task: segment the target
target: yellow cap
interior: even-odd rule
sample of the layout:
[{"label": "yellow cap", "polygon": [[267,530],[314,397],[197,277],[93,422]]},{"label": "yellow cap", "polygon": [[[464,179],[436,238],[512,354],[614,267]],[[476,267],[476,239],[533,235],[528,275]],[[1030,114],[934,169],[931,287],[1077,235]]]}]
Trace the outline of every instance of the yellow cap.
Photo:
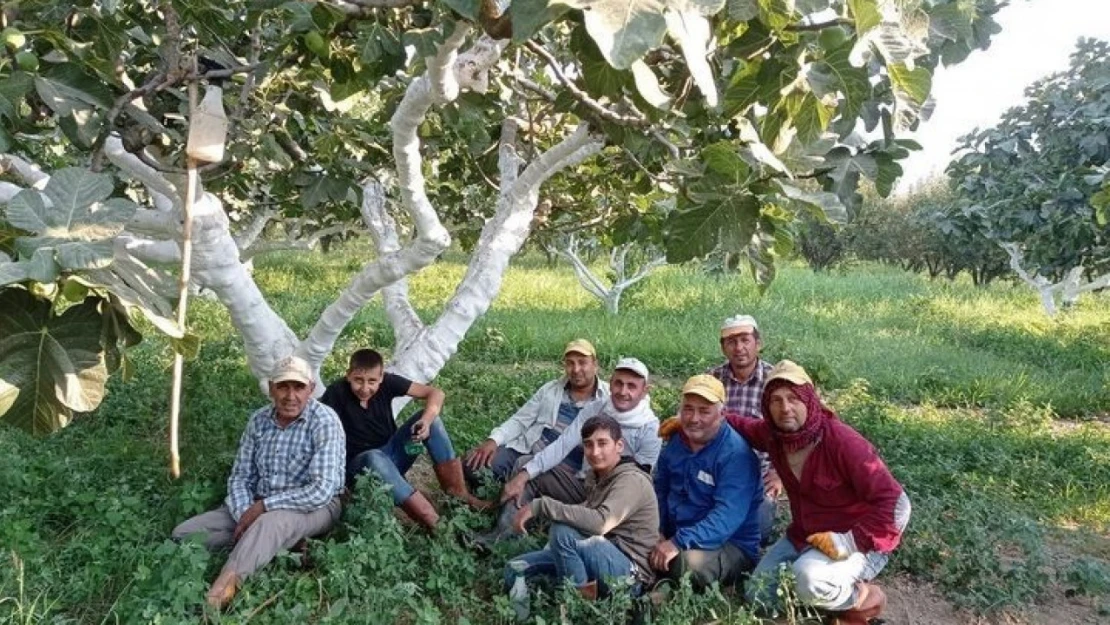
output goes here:
[{"label": "yellow cap", "polygon": [[587,356],[596,357],[596,351],[592,343],[585,339],[575,339],[567,344],[564,350],[564,356],[569,353],[578,353]]},{"label": "yellow cap", "polygon": [[691,394],[697,395],[713,403],[723,403],[726,399],[726,394],[722,382],[712,375],[703,374],[690,377],[684,385],[682,389],[682,395]]},{"label": "yellow cap", "polygon": [[796,385],[812,384],[812,380],[803,368],[792,361],[788,360],[782,360],[775,365],[770,372],[766,382],[769,384],[772,380],[780,379],[788,381]]}]

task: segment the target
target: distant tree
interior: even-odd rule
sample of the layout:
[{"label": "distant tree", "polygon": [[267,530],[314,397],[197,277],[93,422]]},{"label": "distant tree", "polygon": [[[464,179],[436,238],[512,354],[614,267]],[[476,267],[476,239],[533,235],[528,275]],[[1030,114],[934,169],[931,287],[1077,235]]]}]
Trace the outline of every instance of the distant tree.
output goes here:
[{"label": "distant tree", "polygon": [[967,201],[966,214],[982,221],[987,236],[1008,253],[1011,268],[1024,281],[1039,292],[1045,310],[1050,316],[1057,311],[1057,296],[1065,306],[1073,304],[1081,293],[1110,286],[1110,227],[1107,222],[1104,183],[1110,158],[1110,42],[1081,38],[1067,70],[1039,80],[1026,90],[1026,103],[1009,110],[995,127],[969,134],[961,140],[959,157],[947,168],[953,185]]}]

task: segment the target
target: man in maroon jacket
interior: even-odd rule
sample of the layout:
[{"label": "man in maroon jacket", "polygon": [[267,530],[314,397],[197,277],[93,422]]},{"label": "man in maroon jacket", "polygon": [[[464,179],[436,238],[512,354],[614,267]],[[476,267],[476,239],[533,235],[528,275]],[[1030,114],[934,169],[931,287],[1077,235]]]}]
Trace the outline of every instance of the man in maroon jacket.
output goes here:
[{"label": "man in maroon jacket", "polygon": [[747,598],[752,605],[767,605],[775,600],[779,568],[783,565],[792,565],[799,601],[835,614],[834,623],[845,625],[865,625],[880,614],[887,600],[882,590],[871,582],[882,569],[899,542],[910,515],[910,501],[870,443],[821,402],[807,373],[792,361],[780,361],[769,374],[762,397],[763,420],[730,414],[728,421],[758,450],[767,452],[789,496],[792,519],[785,536],[769,548],[745,585]]}]

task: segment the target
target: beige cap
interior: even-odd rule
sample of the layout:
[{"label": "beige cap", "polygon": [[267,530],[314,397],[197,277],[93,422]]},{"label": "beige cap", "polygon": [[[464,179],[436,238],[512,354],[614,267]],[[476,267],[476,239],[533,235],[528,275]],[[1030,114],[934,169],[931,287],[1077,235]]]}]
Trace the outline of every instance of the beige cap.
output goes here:
[{"label": "beige cap", "polygon": [[737,334],[746,333],[750,333],[754,331],[758,331],[758,325],[754,317],[750,315],[737,315],[727,318],[722,324],[720,330],[720,338],[726,338]]},{"label": "beige cap", "polygon": [[638,359],[630,357],[626,357],[618,360],[614,367],[614,371],[619,370],[628,370],[647,380],[649,379],[649,371],[644,363]]},{"label": "beige cap", "polygon": [[596,357],[596,351],[592,343],[585,339],[576,339],[569,342],[566,346],[563,354],[564,356],[569,353],[578,353],[587,356]]},{"label": "beige cap", "polygon": [[690,377],[684,385],[682,389],[682,395],[692,394],[697,395],[713,403],[724,403],[726,398],[725,390],[721,381],[712,375],[705,374],[701,374]]},{"label": "beige cap", "polygon": [[785,380],[797,385],[812,384],[812,380],[803,368],[792,361],[788,360],[782,360],[775,365],[768,375],[766,383],[768,384],[772,381],[778,379]]},{"label": "beige cap", "polygon": [[289,356],[278,362],[273,371],[271,377],[271,382],[275,384],[286,381],[297,381],[306,384],[310,384],[314,381],[311,369],[306,361],[296,356]]}]

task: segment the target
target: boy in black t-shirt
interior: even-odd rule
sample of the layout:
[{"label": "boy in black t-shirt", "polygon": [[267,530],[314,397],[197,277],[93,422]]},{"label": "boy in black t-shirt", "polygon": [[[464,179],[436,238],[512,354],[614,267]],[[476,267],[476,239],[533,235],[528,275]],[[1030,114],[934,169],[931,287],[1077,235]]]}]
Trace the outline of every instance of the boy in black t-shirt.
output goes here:
[{"label": "boy in black t-shirt", "polygon": [[[406,450],[414,443],[424,445],[428,450],[438,481],[445,492],[461,499],[474,508],[485,509],[488,504],[469,493],[465,484],[461,462],[456,455],[444,425],[439,416],[445,396],[441,389],[409,380],[401,376],[384,371],[382,355],[372,349],[362,349],[352,353],[345,378],[337,380],[328,386],[321,400],[338,414],[346,435],[346,470],[348,483],[352,482],[355,476],[368,469],[392,487],[394,500],[409,516],[428,529],[434,529],[439,517],[429,501],[405,480],[404,476],[417,457]],[[424,409],[399,427],[395,421],[391,405],[393,400],[406,395],[424,401]]]}]

